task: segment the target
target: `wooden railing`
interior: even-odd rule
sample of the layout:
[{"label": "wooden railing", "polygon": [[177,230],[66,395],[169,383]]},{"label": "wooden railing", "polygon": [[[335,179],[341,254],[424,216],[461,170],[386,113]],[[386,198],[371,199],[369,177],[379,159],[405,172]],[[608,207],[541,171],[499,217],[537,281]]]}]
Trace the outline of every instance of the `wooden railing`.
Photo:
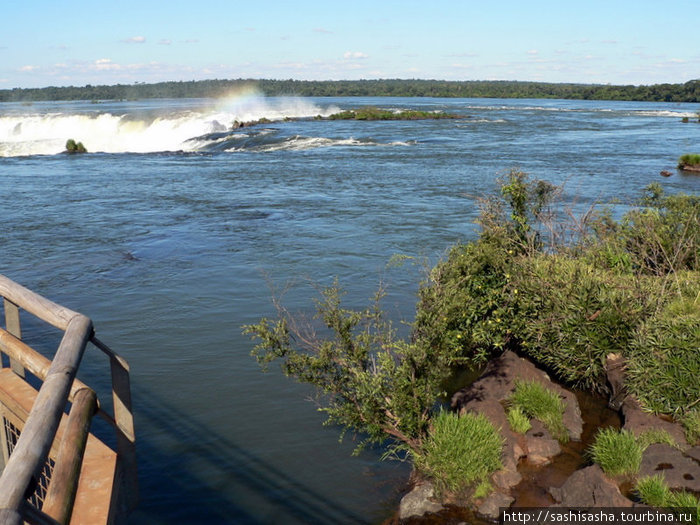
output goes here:
[{"label": "wooden railing", "polygon": [[[70,523],[91,421],[96,413],[112,426],[116,434],[117,454],[115,481],[119,486],[114,493],[118,501],[112,502],[129,511],[137,505],[137,491],[135,442],[128,363],[96,338],[91,320],[83,315],[56,304],[0,275],[0,294],[3,298],[6,329],[0,328],[0,351],[9,357],[11,369],[18,376],[24,379],[26,371],[43,381],[19,437],[0,477],[0,525],[18,525],[26,521],[32,523]],[[114,415],[109,415],[100,406],[95,392],[75,377],[88,342],[108,356],[110,364]],[[52,360],[37,352],[21,340],[20,308],[65,332]],[[58,451],[53,459],[55,463],[41,510],[27,503],[27,497],[53,449]],[[60,442],[53,442],[69,401],[71,404]]]}]

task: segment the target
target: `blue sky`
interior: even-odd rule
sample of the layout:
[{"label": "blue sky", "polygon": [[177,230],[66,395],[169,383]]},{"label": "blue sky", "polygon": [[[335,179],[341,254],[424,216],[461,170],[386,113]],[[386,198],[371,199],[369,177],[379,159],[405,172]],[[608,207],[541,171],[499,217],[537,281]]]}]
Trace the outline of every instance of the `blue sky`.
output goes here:
[{"label": "blue sky", "polygon": [[615,0],[575,2],[542,0],[366,1],[339,2],[302,0],[282,1],[193,0],[94,2],[76,0],[68,2],[26,0],[5,2],[0,20],[0,88],[127,83],[216,78],[335,79],[386,78],[429,78],[455,80],[510,80],[626,84],[682,83],[700,77],[700,49],[696,29],[700,14],[698,0],[637,1]]}]

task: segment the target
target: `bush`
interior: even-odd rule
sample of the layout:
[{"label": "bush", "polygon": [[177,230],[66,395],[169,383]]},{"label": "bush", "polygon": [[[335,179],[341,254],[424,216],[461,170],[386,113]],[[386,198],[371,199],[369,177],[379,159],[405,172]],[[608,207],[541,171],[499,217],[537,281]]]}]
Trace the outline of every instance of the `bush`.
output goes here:
[{"label": "bush", "polygon": [[278,318],[275,322],[264,318],[257,324],[244,327],[244,332],[259,341],[252,353],[264,367],[273,360],[280,360],[285,374],[316,387],[320,394],[318,401],[328,418],[327,423],[340,425],[342,429],[364,435],[356,451],[369,443],[384,444],[388,449],[387,456],[402,457],[406,450],[420,455],[433,408],[442,392],[441,386],[455,364],[451,357],[432,349],[396,339],[391,323],[385,320],[379,304],[382,294],[378,293],[371,305],[363,310],[348,310],[341,306],[342,292],[336,284],[322,291],[322,299],[317,302],[317,318],[328,329],[325,337],[318,336],[316,328],[302,322],[278,305]]},{"label": "bush", "polygon": [[467,413],[462,416],[443,411],[435,417],[429,436],[425,443],[423,452],[415,458],[416,467],[422,472],[432,477],[439,492],[462,493],[472,486],[481,485],[480,496],[484,495],[485,484],[492,473],[502,467],[501,456],[503,440],[499,432],[487,418],[480,414]]},{"label": "bush", "polygon": [[624,430],[618,431],[612,428],[606,428],[599,430],[589,452],[593,460],[608,474],[612,476],[631,476],[636,474],[639,470],[641,463],[643,450],[632,432]]},{"label": "bush", "polygon": [[71,153],[86,153],[87,151],[85,147],[81,142],[77,142],[72,139],[68,139],[66,143],[66,152]]},{"label": "bush", "polygon": [[563,414],[565,407],[564,403],[557,393],[548,389],[538,382],[532,381],[516,381],[515,389],[508,401],[511,405],[520,409],[526,416],[537,419],[543,423],[552,436],[561,442],[567,442],[569,438],[567,430],[563,423]]},{"label": "bush", "polygon": [[[700,332],[700,303],[696,298],[684,297],[670,303],[658,314],[645,321],[640,327],[628,350],[628,360],[627,381],[630,391],[636,395],[644,407],[656,413],[663,413],[681,417],[695,406],[700,398]],[[699,288],[696,281],[683,287],[687,291]],[[682,280],[684,276],[677,276]]]}]

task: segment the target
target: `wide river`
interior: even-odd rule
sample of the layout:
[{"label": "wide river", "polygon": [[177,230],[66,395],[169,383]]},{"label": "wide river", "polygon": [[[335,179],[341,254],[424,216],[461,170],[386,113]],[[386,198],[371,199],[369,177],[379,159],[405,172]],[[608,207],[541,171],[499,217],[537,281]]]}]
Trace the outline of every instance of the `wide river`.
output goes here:
[{"label": "wide river", "polygon": [[[338,428],[322,426],[324,417],[308,399],[314,391],[283,376],[274,363],[265,375],[250,355],[252,343],[240,327],[273,313],[272,288],[284,293],[283,303],[293,310],[312,311],[315,287],[339,278],[348,307],[362,307],[381,281],[389,287],[384,306],[394,320],[411,321],[422,264],[387,265],[392,255],[401,254],[434,263],[452,243],[475,237],[476,198],[494,192],[496,178],[513,168],[564,186],[564,202],[575,209],[614,199],[622,211],[650,182],[660,182],[669,192],[700,192],[700,177],[675,171],[679,155],[700,152],[699,104],[676,104],[548,100],[364,98],[264,98],[248,91],[219,100],[172,100],[82,103],[1,104],[0,114],[1,273],[53,300],[92,317],[98,336],[130,362],[135,409],[141,502],[131,521],[138,524],[205,523],[281,524],[379,523],[393,513],[409,475],[408,465],[378,461],[381,449],[350,457],[354,446],[351,435],[340,444]],[[439,110],[462,115],[464,119],[378,122],[287,120],[283,117],[311,117],[366,105],[395,109]],[[86,356],[81,377],[108,398],[107,361],[94,349]],[[26,321],[26,337],[48,352],[57,334]],[[71,156],[59,154],[68,138],[83,142],[90,154]],[[268,117],[272,123],[230,131],[233,122]],[[659,177],[660,170],[671,170],[673,177]]]}]

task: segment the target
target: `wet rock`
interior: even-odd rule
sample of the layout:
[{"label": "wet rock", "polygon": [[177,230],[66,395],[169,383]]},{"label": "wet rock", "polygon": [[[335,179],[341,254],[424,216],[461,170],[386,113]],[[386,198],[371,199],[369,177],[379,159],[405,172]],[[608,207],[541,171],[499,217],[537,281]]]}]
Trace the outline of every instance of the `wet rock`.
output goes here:
[{"label": "wet rock", "polygon": [[608,405],[612,410],[619,410],[626,399],[627,393],[625,385],[625,368],[626,362],[621,354],[611,354],[606,355],[606,360],[604,368],[606,373],[607,382],[611,392]]},{"label": "wet rock", "polygon": [[639,476],[648,476],[662,474],[670,488],[677,489],[683,489],[694,492],[700,492],[700,465],[693,459],[685,455],[681,451],[666,444],[652,444],[643,453]]},{"label": "wet rock", "polygon": [[429,481],[424,481],[419,483],[407,494],[401,500],[399,510],[399,518],[402,520],[412,517],[421,516],[427,513],[436,513],[443,509],[443,506],[433,501],[434,493],[434,487]]},{"label": "wet rock", "polygon": [[551,462],[553,457],[557,455],[562,451],[559,442],[553,438],[540,421],[536,420],[531,420],[532,427],[525,435],[526,450],[528,461],[533,465],[545,465]]},{"label": "wet rock", "polygon": [[622,495],[617,485],[605,476],[601,468],[597,464],[574,472],[560,488],[551,488],[550,493],[558,504],[567,507],[631,507],[633,503]]},{"label": "wet rock", "polygon": [[494,520],[499,519],[499,512],[500,508],[509,507],[514,500],[514,498],[506,494],[499,492],[494,492],[483,501],[481,505],[478,506],[477,513],[483,517]]},{"label": "wet rock", "polygon": [[540,370],[528,360],[518,357],[515,353],[507,351],[497,358],[490,361],[481,377],[471,385],[459,391],[453,395],[451,402],[453,408],[462,409],[474,401],[495,400],[501,402],[507,400],[515,388],[515,380],[536,381],[541,383],[561,396],[565,403],[565,411],[563,416],[564,424],[568,430],[570,439],[576,441],[580,440],[583,429],[583,423],[578,403],[574,394],[552,382],[546,373]]},{"label": "wet rock", "polygon": [[685,433],[682,425],[664,419],[643,411],[636,398],[632,396],[628,396],[622,405],[621,411],[623,416],[624,423],[623,428],[632,432],[637,436],[647,430],[654,429],[659,429],[667,431],[682,450],[688,448],[688,444],[685,438]]}]

